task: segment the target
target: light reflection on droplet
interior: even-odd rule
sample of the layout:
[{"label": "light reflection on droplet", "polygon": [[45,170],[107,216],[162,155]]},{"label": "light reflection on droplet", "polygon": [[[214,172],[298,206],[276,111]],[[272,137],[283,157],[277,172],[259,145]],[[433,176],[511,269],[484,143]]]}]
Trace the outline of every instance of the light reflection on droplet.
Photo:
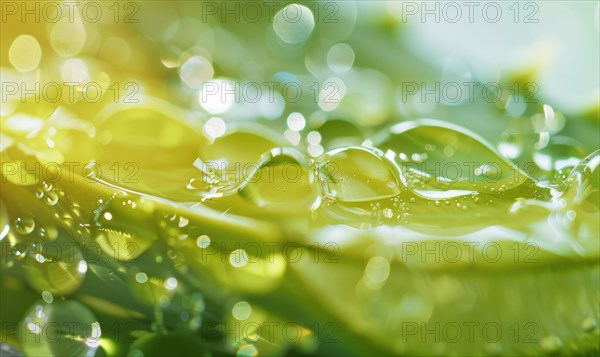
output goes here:
[{"label": "light reflection on droplet", "polygon": [[85,274],[87,271],[88,266],[86,261],[84,260],[80,260],[78,264],[78,268],[77,269],[80,274]]},{"label": "light reflection on droplet", "polygon": [[181,216],[182,217],[179,217],[178,227],[182,228],[187,226],[189,223],[189,219]]},{"label": "light reflection on droplet", "polygon": [[14,224],[14,227],[17,233],[22,234],[24,235],[29,234],[35,229],[35,221],[32,217],[22,216],[21,217],[17,217]]},{"label": "light reflection on droplet", "polygon": [[169,277],[165,282],[165,287],[170,290],[172,290],[176,288],[178,284],[177,279],[173,277]]}]

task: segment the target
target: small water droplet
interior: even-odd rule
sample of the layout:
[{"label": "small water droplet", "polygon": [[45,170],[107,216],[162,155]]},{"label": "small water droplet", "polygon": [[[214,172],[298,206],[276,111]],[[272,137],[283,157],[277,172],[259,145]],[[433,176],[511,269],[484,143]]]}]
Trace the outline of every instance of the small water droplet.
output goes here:
[{"label": "small water droplet", "polygon": [[59,198],[56,192],[52,191],[48,192],[47,192],[44,199],[44,203],[50,206],[53,206],[57,204],[59,199]]},{"label": "small water droplet", "polygon": [[25,235],[32,233],[35,228],[35,221],[32,217],[24,216],[19,216],[21,217],[17,217],[14,223],[14,227],[16,232],[20,234]]}]

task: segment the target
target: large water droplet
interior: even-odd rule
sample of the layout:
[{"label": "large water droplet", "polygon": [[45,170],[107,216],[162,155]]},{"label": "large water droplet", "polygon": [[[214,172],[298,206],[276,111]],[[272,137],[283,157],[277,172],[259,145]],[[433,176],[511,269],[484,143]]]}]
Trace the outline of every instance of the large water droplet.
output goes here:
[{"label": "large water droplet", "polygon": [[320,197],[315,181],[314,173],[310,170],[307,158],[295,148],[274,148],[264,156],[240,188],[240,194],[259,206],[278,211],[297,211],[306,212],[312,207],[316,207]]},{"label": "large water droplet", "polygon": [[[134,199],[126,196],[113,199],[107,202],[94,212],[93,220],[95,225],[96,237],[96,241],[102,250],[112,258],[123,261],[127,261],[137,258],[147,250],[157,238],[157,234],[155,229],[153,212],[154,206],[151,201],[142,198],[138,199]],[[136,225],[131,223],[136,221]]]},{"label": "large water droplet", "polygon": [[55,295],[67,295],[75,291],[82,283],[87,271],[87,264],[83,257],[81,250],[74,242],[59,239],[52,242],[36,242],[29,251],[24,263],[27,280],[32,287],[39,292],[47,291]]},{"label": "large water droplet", "polygon": [[263,154],[284,143],[277,135],[267,130],[260,133],[258,128],[246,127],[235,129],[217,138],[200,152],[200,157],[194,164],[200,171],[200,176],[197,188],[205,190],[216,187],[220,189],[234,188],[243,182],[259,163]]},{"label": "large water droplet", "polygon": [[25,354],[31,356],[93,356],[100,344],[101,330],[99,322],[90,310],[84,305],[76,301],[55,301],[50,304],[40,302],[33,305],[27,313],[19,326],[20,332],[20,341]]},{"label": "large water droplet", "polygon": [[405,179],[408,171],[420,180],[406,183],[410,187],[416,187],[423,184],[423,188],[445,190],[452,189],[463,190],[471,190],[475,188],[479,191],[496,192],[500,188],[507,190],[515,187],[528,180],[527,175],[514,165],[496,153],[492,147],[484,142],[479,136],[464,129],[436,120],[425,119],[417,121],[400,123],[392,127],[389,132],[385,132],[374,139],[375,145],[379,148],[393,155],[402,172]]},{"label": "large water droplet", "polygon": [[350,147],[331,150],[324,155],[318,170],[325,189],[325,193],[345,202],[359,202],[386,198],[390,198],[400,193],[402,185],[399,180],[397,171],[393,163],[389,161],[381,151],[373,148],[359,147]]}]

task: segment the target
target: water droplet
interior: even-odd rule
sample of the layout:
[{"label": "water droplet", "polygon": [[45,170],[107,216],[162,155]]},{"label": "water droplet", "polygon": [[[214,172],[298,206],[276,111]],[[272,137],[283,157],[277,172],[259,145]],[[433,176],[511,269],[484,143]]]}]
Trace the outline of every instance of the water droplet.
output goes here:
[{"label": "water droplet", "polygon": [[231,189],[236,188],[248,177],[250,172],[258,165],[262,155],[277,146],[284,143],[275,133],[265,130],[261,132],[258,128],[250,127],[236,129],[217,138],[210,144],[201,150],[198,160],[193,165],[200,170],[200,177],[195,188],[207,191],[217,189]]},{"label": "water droplet", "polygon": [[269,153],[265,154],[257,166],[240,187],[240,194],[258,206],[277,211],[307,211],[319,204],[320,197],[315,182],[315,175],[309,168],[309,163],[306,157],[295,148],[274,148]]},{"label": "water droplet", "polygon": [[393,217],[393,211],[389,208],[384,208],[382,212],[383,216],[388,219],[392,219]]},{"label": "water droplet", "polygon": [[394,166],[381,151],[373,148],[355,147],[333,149],[325,154],[319,167],[320,178],[324,185],[325,192],[336,197],[337,201],[354,202],[390,198],[399,194],[401,185],[397,176],[397,172]]},{"label": "water droplet", "polygon": [[83,257],[81,250],[75,243],[61,239],[50,242],[35,242],[30,251],[27,255],[24,264],[27,282],[38,292],[48,291],[54,295],[63,296],[70,294],[78,289],[83,282],[87,269],[87,264]]},{"label": "water droplet", "polygon": [[[375,146],[384,151],[390,150],[399,154],[397,164],[408,187],[426,190],[472,190],[474,183],[477,190],[491,192],[491,189],[504,185],[511,188],[528,181],[528,177],[514,165],[496,153],[493,148],[477,135],[459,127],[440,121],[428,119],[424,119],[416,121],[403,122],[393,126],[389,131],[385,131],[374,138]],[[422,155],[425,142],[431,145],[426,157]],[[400,154],[408,154],[405,160],[400,159]],[[418,157],[413,156],[418,153]]]},{"label": "water droplet", "polygon": [[[96,240],[100,247],[105,253],[118,260],[125,261],[135,259],[145,252],[157,238],[157,233],[154,229],[155,225],[153,212],[154,206],[151,201],[144,199],[129,199],[122,197],[117,197],[101,205],[94,213],[95,234]],[[130,222],[138,222],[134,226]]]},{"label": "water droplet", "polygon": [[44,199],[44,203],[50,206],[53,206],[57,204],[59,199],[58,195],[56,192],[52,191],[51,192],[47,192]]},{"label": "water droplet", "polygon": [[26,314],[20,325],[20,341],[26,355],[35,356],[47,355],[58,356],[93,356],[100,344],[101,332],[100,324],[90,310],[84,305],[76,301],[65,300],[67,301],[55,301],[50,304],[44,303],[36,303]]},{"label": "water droplet", "polygon": [[25,235],[32,233],[35,228],[35,221],[32,217],[24,216],[19,216],[21,217],[17,217],[14,223],[14,227],[16,232],[20,234]]}]

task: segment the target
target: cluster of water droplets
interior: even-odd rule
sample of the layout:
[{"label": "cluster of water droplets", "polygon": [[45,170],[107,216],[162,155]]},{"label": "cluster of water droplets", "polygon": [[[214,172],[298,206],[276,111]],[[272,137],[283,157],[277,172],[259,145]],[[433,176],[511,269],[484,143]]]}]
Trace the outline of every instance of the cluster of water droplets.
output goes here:
[{"label": "cluster of water droplets", "polygon": [[[597,185],[589,174],[578,181],[574,178],[585,165],[581,164],[573,171],[563,172],[563,179],[556,182],[540,181],[531,176],[527,167],[519,166],[497,153],[495,149],[475,134],[457,126],[434,120],[424,119],[400,123],[368,137],[363,136],[350,122],[339,121],[339,131],[332,127],[338,125],[330,121],[307,134],[313,138],[318,134],[318,144],[324,147],[324,153],[318,156],[311,155],[303,144],[281,146],[281,139],[268,135],[260,135],[261,129],[242,128],[228,131],[201,150],[195,165],[203,173],[187,186],[207,205],[217,208],[228,206],[228,212],[259,217],[264,215],[283,214],[284,221],[300,216],[310,215],[314,222],[347,224],[365,228],[381,225],[411,225],[418,230],[436,230],[430,223],[435,216],[438,229],[451,231],[459,226],[472,230],[494,224],[528,224],[522,220],[507,223],[502,217],[534,202],[550,202],[544,214],[565,208],[558,203],[574,186]],[[581,162],[592,162],[599,156],[597,151]],[[594,188],[579,195],[594,195]],[[528,217],[533,219],[542,218],[541,214]],[[595,166],[584,170],[596,172]],[[308,146],[316,143],[307,139]]]},{"label": "cluster of water droplets", "polygon": [[[376,133],[363,133],[351,122],[340,120],[327,121],[316,128],[308,128],[295,117],[288,121],[296,135],[280,136],[261,126],[232,126],[198,148],[185,134],[184,125],[178,122],[176,132],[187,140],[163,143],[168,147],[167,154],[138,162],[146,169],[162,168],[156,163],[172,160],[168,153],[197,150],[199,156],[184,174],[194,173],[196,177],[172,186],[185,190],[172,202],[160,197],[169,195],[147,182],[130,185],[126,182],[109,183],[98,176],[96,183],[106,183],[112,194],[87,203],[85,209],[65,191],[68,187],[46,181],[26,182],[27,191],[61,226],[54,225],[44,214],[5,209],[15,203],[1,201],[0,242],[10,248],[2,261],[3,268],[19,267],[28,285],[42,298],[23,319],[27,333],[34,333],[46,323],[62,319],[63,313],[72,313],[84,324],[93,326],[87,330],[59,331],[65,342],[52,347],[27,340],[25,349],[36,353],[54,348],[49,354],[59,355],[76,347],[83,354],[92,354],[98,346],[99,324],[84,305],[68,298],[80,289],[90,271],[105,284],[121,287],[150,309],[152,319],[151,334],[139,340],[133,351],[144,351],[174,326],[196,331],[201,327],[206,309],[203,295],[199,293],[211,281],[238,293],[263,294],[274,290],[284,277],[290,259],[278,251],[262,257],[248,246],[235,246],[241,241],[261,241],[269,232],[257,228],[255,234],[241,230],[224,236],[218,228],[218,222],[230,213],[269,220],[288,227],[325,226],[341,223],[365,229],[380,226],[408,226],[417,231],[448,235],[473,231],[496,224],[531,228],[533,221],[552,222],[551,228],[571,237],[576,251],[582,255],[597,252],[599,193],[600,152],[596,152],[577,162],[571,159],[549,166],[549,170],[560,172],[560,180],[542,182],[534,178],[502,156],[475,134],[461,128],[433,120],[403,122]],[[124,126],[135,131],[136,115],[127,114],[131,122],[109,119],[101,123],[95,151],[99,164],[117,152],[133,156],[149,149],[148,142],[140,139],[138,150],[125,150],[132,145]],[[374,259],[367,264],[363,280],[366,288],[378,290],[385,284],[391,268],[383,259]],[[246,304],[236,304],[231,308],[234,319],[243,320],[252,314]],[[199,220],[205,206],[218,208],[222,214]],[[96,300],[85,301],[93,307],[102,306]],[[139,318],[146,317],[142,312],[127,312]],[[251,350],[251,345],[242,345],[239,350]],[[505,157],[512,158],[505,149],[499,148]]]}]

